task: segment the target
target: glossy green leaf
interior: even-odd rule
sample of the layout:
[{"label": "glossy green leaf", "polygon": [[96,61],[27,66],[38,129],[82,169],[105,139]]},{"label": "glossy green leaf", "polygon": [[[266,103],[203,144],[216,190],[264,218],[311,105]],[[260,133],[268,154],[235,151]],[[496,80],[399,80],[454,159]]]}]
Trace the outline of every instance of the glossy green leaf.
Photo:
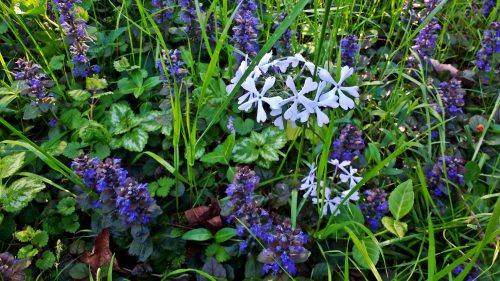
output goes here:
[{"label": "glossy green leaf", "polygon": [[410,212],[413,207],[414,201],[414,196],[412,180],[410,179],[398,185],[391,193],[389,197],[389,208],[396,220],[400,220],[404,216]]},{"label": "glossy green leaf", "polygon": [[148,133],[143,130],[139,128],[134,128],[132,131],[125,134],[122,139],[122,144],[124,148],[130,151],[140,152],[144,150],[145,145],[147,144],[148,138]]},{"label": "glossy green leaf", "polygon": [[31,178],[26,177],[17,180],[10,185],[10,187],[5,190],[5,194],[0,200],[2,204],[3,209],[8,212],[16,212],[21,210],[28,205],[27,204],[33,200],[37,193],[45,188],[45,184],[38,180]]},{"label": "glossy green leaf", "polygon": [[371,240],[360,240],[361,250],[356,244],[353,248],[353,257],[356,262],[362,267],[367,269],[370,268],[369,262],[367,262],[366,257],[361,253],[362,251],[366,252],[371,261],[374,265],[376,265],[379,259],[379,255],[380,255],[379,249],[375,243]]},{"label": "glossy green leaf", "polygon": [[236,229],[232,228],[223,228],[219,230],[218,230],[216,234],[215,235],[215,239],[217,243],[221,243],[226,241],[236,236]]},{"label": "glossy green leaf", "polygon": [[186,240],[199,241],[206,241],[213,238],[213,236],[211,232],[207,229],[203,228],[196,228],[198,229],[194,229],[187,232],[182,235],[182,239]]},{"label": "glossy green leaf", "polygon": [[22,153],[18,153],[6,156],[0,159],[0,179],[6,178],[11,176],[17,172],[22,166],[24,163],[25,156],[25,152],[20,152]]}]

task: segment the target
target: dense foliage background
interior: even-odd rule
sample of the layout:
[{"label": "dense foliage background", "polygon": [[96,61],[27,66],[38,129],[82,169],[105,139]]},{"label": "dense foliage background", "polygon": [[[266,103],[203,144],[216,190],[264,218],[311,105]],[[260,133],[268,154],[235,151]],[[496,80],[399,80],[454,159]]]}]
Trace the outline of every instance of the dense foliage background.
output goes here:
[{"label": "dense foliage background", "polygon": [[421,0],[408,1],[282,0],[9,0],[1,2],[0,43],[0,276],[2,280],[372,280],[499,280],[500,223],[500,97],[500,42],[499,1]]}]

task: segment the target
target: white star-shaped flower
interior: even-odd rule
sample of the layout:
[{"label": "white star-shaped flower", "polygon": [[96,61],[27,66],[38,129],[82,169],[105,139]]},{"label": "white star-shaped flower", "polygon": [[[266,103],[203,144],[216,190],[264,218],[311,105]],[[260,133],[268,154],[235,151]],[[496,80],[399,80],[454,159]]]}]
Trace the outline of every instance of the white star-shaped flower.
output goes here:
[{"label": "white star-shaped flower", "polygon": [[320,102],[320,98],[325,87],[326,87],[326,81],[321,81],[317,89],[315,99],[309,103],[312,109],[312,112],[305,110],[299,114],[301,122],[307,122],[311,113],[315,113],[317,118],[317,123],[320,128],[324,124],[329,124],[329,119],[327,115],[321,111],[320,107],[338,107],[338,103],[336,101],[338,98],[334,95]]},{"label": "white star-shaped flower", "polygon": [[336,167],[335,172],[336,175],[338,169],[342,170],[344,173],[348,173],[348,172],[345,168],[351,164],[351,161],[347,161],[347,160],[341,162],[340,163],[338,159],[330,159],[328,162]]},{"label": "white star-shaped flower", "polygon": [[[323,199],[320,195],[320,197],[314,197],[311,199],[313,204],[319,204],[323,203],[323,210],[322,208],[323,215],[327,215],[329,211],[335,216],[339,214],[339,210],[337,208],[342,200],[341,198],[337,196],[332,198],[331,197],[331,192],[330,188],[325,188],[325,195]],[[334,212],[337,209],[337,210],[334,214]]]},{"label": "white star-shaped flower", "polygon": [[267,120],[267,115],[263,107],[263,102],[267,103],[272,109],[276,109],[280,108],[280,104],[283,98],[279,97],[265,97],[266,92],[274,85],[276,79],[273,77],[268,77],[265,81],[264,85],[261,91],[259,92],[256,87],[254,79],[247,79],[242,85],[243,88],[248,91],[251,95],[246,102],[241,104],[237,109],[247,111],[252,107],[254,103],[257,103],[257,122],[263,122]]},{"label": "white star-shaped flower", "polygon": [[248,67],[248,61],[247,63],[248,56],[246,56],[244,60],[241,63],[233,78],[232,78],[230,82],[232,83],[227,86],[226,85],[226,90],[227,94],[230,94],[234,88],[241,78]]},{"label": "white star-shaped flower", "polygon": [[258,64],[255,68],[253,73],[253,77],[255,81],[256,80],[263,74],[267,73],[268,69],[272,64],[273,63],[269,63],[270,60],[272,56],[272,51],[270,52],[265,54]]},{"label": "white star-shaped flower", "polygon": [[363,178],[361,177],[354,176],[357,171],[357,169],[353,169],[352,167],[353,166],[349,167],[350,171],[344,174],[340,174],[340,176],[341,182],[345,183],[349,181],[349,185],[351,189],[353,187]]},{"label": "white star-shaped flower", "polygon": [[355,105],[353,100],[351,98],[344,94],[344,91],[350,95],[354,97],[359,97],[359,92],[358,94],[359,86],[342,86],[342,84],[348,77],[352,75],[354,70],[347,66],[341,67],[341,77],[338,83],[337,83],[326,69],[320,69],[318,75],[321,80],[331,83],[335,87],[331,91],[324,95],[323,99],[328,99],[332,95],[338,94],[338,102],[341,108],[345,110],[352,109]]},{"label": "white star-shaped flower", "polygon": [[317,186],[316,177],[316,170],[315,163],[313,163],[309,172],[308,176],[302,179],[302,183],[299,189],[300,190],[305,190],[305,194],[302,196],[306,199],[309,195],[314,194],[311,196],[316,196],[316,190]]},{"label": "white star-shaped flower", "polygon": [[[358,191],[354,192],[349,198],[346,199],[349,200],[356,201],[360,199],[359,194],[359,192]],[[346,198],[348,194],[351,190],[352,189],[349,189],[342,192],[342,198]]]},{"label": "white star-shaped flower", "polygon": [[287,109],[283,115],[284,118],[293,122],[299,118],[298,104],[302,104],[307,111],[313,112],[313,108],[311,106],[312,101],[305,96],[306,93],[316,90],[318,85],[317,83],[312,81],[310,77],[306,78],[303,88],[299,91],[297,91],[295,84],[292,78],[289,75],[287,78],[286,84],[293,94],[293,96],[283,100],[280,105],[282,106],[286,104],[292,102],[291,106]]}]

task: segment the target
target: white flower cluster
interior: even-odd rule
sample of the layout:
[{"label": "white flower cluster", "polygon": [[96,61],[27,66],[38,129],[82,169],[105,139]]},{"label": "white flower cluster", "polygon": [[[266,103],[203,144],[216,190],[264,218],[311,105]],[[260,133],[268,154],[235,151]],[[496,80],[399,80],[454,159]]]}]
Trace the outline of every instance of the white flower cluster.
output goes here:
[{"label": "white flower cluster", "polygon": [[[264,108],[264,103],[268,105],[271,110],[270,114],[274,119],[274,125],[284,129],[284,120],[289,120],[292,126],[296,126],[296,120],[304,123],[308,122],[311,115],[316,115],[318,127],[329,123],[329,118],[322,110],[322,108],[335,108],[340,107],[345,110],[352,109],[355,105],[352,97],[359,97],[358,86],[343,86],[342,83],[353,74],[353,69],[347,66],[342,67],[340,80],[336,82],[326,68],[317,67],[320,83],[314,82],[312,76],[315,70],[315,64],[305,60],[299,53],[292,57],[288,57],[271,61],[272,52],[265,55],[242,84],[245,93],[238,98],[239,109],[247,111],[257,106],[257,122],[263,122],[267,120],[268,116]],[[290,68],[295,69],[301,65],[298,77],[303,80],[301,89],[297,90],[294,79],[287,74],[285,83],[287,90],[279,89],[272,90],[276,82],[276,77],[272,76],[270,69],[276,74],[284,75]],[[241,63],[234,77],[225,89],[229,95],[248,68],[248,62],[246,57]],[[311,76],[303,75],[306,68]],[[263,82],[263,86],[259,90],[258,88]]]},{"label": "white flower cluster", "polygon": [[[304,198],[311,196],[312,204],[319,204],[323,203],[323,215],[327,215],[329,211],[336,216],[340,213],[338,208],[340,204],[347,196],[352,189],[362,178],[355,175],[357,171],[357,169],[352,168],[350,161],[339,162],[336,158],[327,162],[335,166],[334,174],[331,178],[333,182],[338,174],[341,182],[349,186],[348,188],[342,191],[338,191],[327,186],[324,181],[320,181],[319,186],[316,177],[316,167],[314,163],[312,165],[309,174],[301,181],[302,183],[299,189],[305,191]],[[356,190],[346,201],[351,200],[355,201],[359,199],[359,194]],[[334,197],[334,193],[338,193],[338,195]]]}]

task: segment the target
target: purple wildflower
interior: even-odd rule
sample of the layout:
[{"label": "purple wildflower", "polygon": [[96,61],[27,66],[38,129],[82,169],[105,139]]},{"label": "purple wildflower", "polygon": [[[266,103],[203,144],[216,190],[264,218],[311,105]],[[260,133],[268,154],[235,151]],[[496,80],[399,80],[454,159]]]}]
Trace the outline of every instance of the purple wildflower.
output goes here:
[{"label": "purple wildflower", "polygon": [[106,158],[102,163],[98,158],[92,158],[88,155],[84,155],[74,160],[71,165],[73,171],[84,180],[85,184],[96,192],[99,198],[95,200],[84,199],[79,201],[83,209],[100,208],[110,222],[114,222],[118,219],[126,225],[139,224],[147,224],[151,219],[157,216],[162,212],[151,197],[147,189],[147,185],[138,183],[133,177],[127,177],[128,173],[125,169],[121,168],[121,159]]},{"label": "purple wildflower", "polygon": [[57,125],[57,120],[53,119],[52,119],[48,122],[49,126],[54,127]]},{"label": "purple wildflower", "polygon": [[342,65],[346,65],[350,67],[354,67],[356,63],[355,57],[359,49],[358,41],[358,37],[353,35],[346,35],[341,41],[341,63]]},{"label": "purple wildflower", "polygon": [[186,31],[191,41],[195,42],[199,42],[201,38],[201,30],[197,15],[196,10],[195,4],[193,0],[178,0],[179,7],[181,7],[180,16],[186,27]]},{"label": "purple wildflower", "polygon": [[379,188],[374,188],[370,190],[366,190],[362,193],[365,195],[364,202],[360,204],[360,208],[364,215],[365,219],[369,226],[372,231],[377,231],[381,226],[381,220],[383,216],[389,212],[389,208],[387,199],[388,195],[387,192]]},{"label": "purple wildflower", "polygon": [[21,58],[16,61],[17,66],[15,69],[15,80],[21,80],[23,81],[21,85],[27,87],[20,94],[31,98],[30,106],[36,106],[43,112],[47,112],[51,106],[55,105],[55,101],[53,93],[48,93],[46,88],[51,86],[53,82],[48,79],[47,75],[41,73],[41,67],[31,61],[26,61]]},{"label": "purple wildflower", "polygon": [[[479,275],[481,272],[481,271],[477,264],[469,271],[469,272],[465,277],[463,280],[467,281],[471,281],[476,280],[476,279]],[[465,268],[465,266],[464,265],[460,265],[453,269],[452,273],[456,276],[458,276]]]},{"label": "purple wildflower", "polygon": [[[465,169],[464,165],[465,161],[461,157],[444,156],[444,158],[440,156],[432,168],[427,173],[427,183],[431,191],[431,194],[439,198],[444,196],[448,194],[448,191],[446,183],[446,179],[450,182],[459,185],[463,184]],[[446,169],[446,177],[445,174],[445,167]]]},{"label": "purple wildflower", "polygon": [[[283,57],[291,55],[292,51],[292,32],[289,27],[285,32],[275,44],[273,47],[273,49],[278,57]],[[288,15],[285,13],[280,13],[277,17],[275,21],[272,26],[272,32],[275,32],[276,30],[281,24],[286,17]]]},{"label": "purple wildflower", "polygon": [[491,27],[492,29],[484,31],[483,36],[482,46],[480,50],[476,54],[477,60],[476,64],[479,69],[483,71],[491,71],[492,67],[496,68],[497,62],[493,60],[495,59],[494,55],[500,53],[500,22],[492,22]]},{"label": "purple wildflower", "polygon": [[276,226],[274,233],[269,235],[267,238],[268,247],[262,251],[260,257],[265,257],[264,272],[267,273],[271,273],[275,275],[281,272],[281,268],[278,263],[279,262],[284,269],[291,275],[296,275],[297,273],[296,262],[307,259],[309,252],[302,246],[307,242],[308,238],[307,235],[297,228],[293,229],[288,218],[281,224]]},{"label": "purple wildflower", "polygon": [[497,3],[497,0],[484,0],[482,15],[482,16],[487,18],[493,10],[495,7]]},{"label": "purple wildflower", "polygon": [[[183,91],[182,85],[184,85],[184,79],[189,71],[182,67],[186,64],[182,61],[181,52],[175,48],[174,50],[169,50],[168,57],[166,51],[162,49],[162,56],[161,60],[157,60],[156,66],[159,70],[161,75],[161,79],[163,82],[163,84],[169,94],[174,95],[175,91],[174,85],[177,85],[178,91]],[[168,73],[165,73],[163,65],[164,65]]]},{"label": "purple wildflower", "polygon": [[247,237],[247,241],[240,242],[240,249],[244,252],[249,251],[248,247],[254,244],[252,236],[247,234],[247,227],[258,239],[265,240],[272,226],[272,223],[270,218],[268,212],[261,208],[258,202],[252,198],[255,189],[260,179],[249,167],[245,166],[246,167],[237,167],[233,183],[230,184],[226,190],[226,193],[230,198],[226,206],[231,210],[231,214],[227,219],[228,223],[234,221],[237,225],[237,234],[241,237]]},{"label": "purple wildflower", "polygon": [[354,160],[355,156],[360,156],[363,149],[364,149],[365,145],[364,141],[362,137],[362,131],[358,129],[355,125],[347,124],[341,131],[339,138],[335,139],[333,143],[333,151],[330,158],[339,160],[339,162],[345,161],[349,161]]},{"label": "purple wildflower", "polygon": [[25,280],[25,275],[23,271],[29,263],[22,262],[18,260],[11,254],[7,252],[2,252],[4,253],[0,253],[0,280],[9,281]]},{"label": "purple wildflower", "polygon": [[229,116],[227,124],[227,128],[228,130],[231,134],[235,134],[236,132],[235,133],[234,122],[234,118],[233,116]]},{"label": "purple wildflower", "polygon": [[[254,0],[239,0],[240,5],[235,18],[235,25],[232,29],[234,33],[233,40],[235,47],[243,53],[250,57],[254,57],[259,50],[258,37],[260,27],[259,20],[256,14],[256,9],[257,7]],[[239,63],[243,57],[239,54],[236,55]]]},{"label": "purple wildflower", "polygon": [[419,54],[419,56],[427,59],[431,57],[436,47],[436,41],[438,37],[438,33],[441,29],[441,27],[436,18],[434,18],[422,29],[417,37],[414,41],[414,45],[413,47],[415,51]]},{"label": "purple wildflower", "polygon": [[441,114],[444,108],[445,117],[450,118],[455,117],[463,113],[462,107],[464,104],[464,96],[465,92],[461,86],[461,81],[453,77],[451,80],[439,83],[439,88],[438,93],[443,105],[443,109],[437,104],[435,104],[437,112]]},{"label": "purple wildflower", "polygon": [[163,23],[167,23],[172,20],[173,16],[174,9],[173,8],[174,4],[172,0],[152,0],[151,2],[153,7],[156,9],[152,10],[155,22],[159,24]]},{"label": "purple wildflower", "polygon": [[90,36],[87,31],[88,26],[86,22],[83,18],[77,16],[77,4],[81,3],[81,0],[54,0],[56,7],[59,12],[59,20],[67,42],[70,46],[70,53],[72,56],[72,61],[74,65],[73,75],[77,77],[86,77],[95,69],[89,66],[90,61],[87,55],[89,45],[93,40]]}]

